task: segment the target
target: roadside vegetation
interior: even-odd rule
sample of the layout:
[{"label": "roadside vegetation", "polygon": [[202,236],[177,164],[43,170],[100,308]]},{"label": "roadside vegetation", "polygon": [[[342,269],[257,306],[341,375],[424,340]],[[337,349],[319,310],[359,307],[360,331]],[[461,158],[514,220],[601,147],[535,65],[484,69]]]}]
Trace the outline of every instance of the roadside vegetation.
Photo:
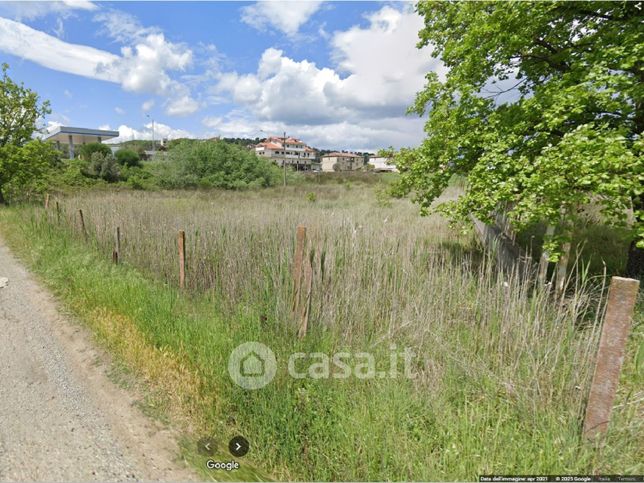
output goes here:
[{"label": "roadside vegetation", "polygon": [[[252,444],[243,473],[210,474],[214,479],[349,480],[472,480],[481,474],[639,474],[643,473],[643,303],[640,295],[612,419],[605,437],[589,443],[580,434],[610,274],[642,277],[642,179],[641,16],[635,3],[421,2],[417,10],[426,20],[419,45],[433,45],[449,70],[444,79],[432,73],[411,110],[427,117],[427,137],[419,147],[394,153],[401,175],[358,173],[301,174],[283,171],[247,150],[250,140],[175,140],[150,161],[142,158],[150,143],[136,140],[115,155],[103,144],[84,145],[77,160],[64,160],[48,145],[32,138],[49,108],[35,93],[11,80],[4,64],[0,81],[0,205],[0,231],[13,250],[30,265],[126,369],[147,385],[151,412],[185,429],[185,457],[203,467],[195,442],[203,436],[215,436],[224,452],[229,437],[242,433]],[[560,298],[525,273],[499,271],[492,254],[480,247],[465,226],[473,215],[490,222],[500,214],[507,218],[521,245],[554,261],[569,255],[573,264]],[[294,379],[285,370],[290,353],[371,352],[381,370],[389,367],[391,351],[413,351],[412,377]],[[257,391],[242,390],[229,378],[227,364],[232,349],[247,341],[263,342],[277,354],[278,374],[271,384]],[[303,313],[294,313],[295,230],[299,224],[308,228],[303,258],[311,284],[305,295],[307,334],[297,336]],[[501,102],[502,91],[483,96],[490,83],[516,75],[515,97]],[[182,229],[186,238],[186,285],[179,288],[177,234]],[[120,230],[119,264],[112,263],[116,227]]]},{"label": "roadside vegetation", "polygon": [[[583,442],[580,431],[606,286],[602,277],[578,277],[563,305],[549,303],[546,295],[520,276],[496,273],[487,255],[480,255],[472,238],[451,230],[438,215],[420,218],[407,200],[394,200],[392,206],[380,206],[372,188],[318,185],[312,202],[310,185],[247,192],[91,193],[59,200],[60,212],[24,205],[0,212],[2,231],[12,245],[135,374],[148,381],[156,410],[184,423],[192,442],[204,435],[215,435],[224,448],[229,435],[245,434],[254,447],[246,462],[277,479],[338,480],[416,480],[471,479],[483,473],[641,473],[641,368],[642,319],[638,313],[613,422],[606,438],[596,445]],[[371,351],[380,365],[387,363],[391,346],[413,349],[415,379],[292,379],[285,371],[286,360],[292,352]],[[234,346],[247,341],[263,342],[275,351],[280,368],[274,382],[256,392],[239,389],[227,374],[227,359]],[[300,341],[291,309],[295,226],[302,223],[310,227],[307,254],[314,263],[309,334]],[[178,290],[176,234],[180,228],[187,232],[187,289]],[[122,265],[110,263],[115,226],[122,228]],[[78,227],[77,209],[82,208],[87,229],[87,242]],[[150,351],[163,357],[135,357]],[[458,188],[451,188],[446,197],[456,196]]]}]

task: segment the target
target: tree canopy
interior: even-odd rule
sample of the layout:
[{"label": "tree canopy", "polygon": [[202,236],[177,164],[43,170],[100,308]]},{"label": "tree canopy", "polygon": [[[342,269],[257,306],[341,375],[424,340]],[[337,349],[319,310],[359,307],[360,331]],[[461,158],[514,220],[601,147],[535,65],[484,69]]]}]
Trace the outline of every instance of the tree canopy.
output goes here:
[{"label": "tree canopy", "polygon": [[4,203],[7,191],[17,192],[37,182],[55,162],[56,154],[52,147],[32,138],[37,129],[37,121],[50,112],[49,105],[47,101],[41,103],[37,93],[13,81],[8,75],[8,64],[2,64],[2,76],[0,80],[0,203]]},{"label": "tree canopy", "polygon": [[22,85],[15,83],[8,75],[9,66],[5,63],[1,66],[2,74],[0,81],[0,147],[10,144],[21,145],[29,140],[37,129],[37,120],[51,112],[47,101],[41,103],[38,94]]},{"label": "tree canopy", "polygon": [[[398,193],[412,193],[425,214],[455,174],[467,177],[466,195],[436,207],[456,220],[465,220],[470,213],[490,222],[494,212],[502,206],[516,229],[541,221],[560,226],[570,220],[579,206],[591,203],[599,205],[608,223],[625,224],[628,210],[634,210],[633,239],[644,245],[643,200],[644,171],[642,161],[644,32],[642,3],[636,2],[420,2],[416,8],[424,20],[418,47],[433,46],[433,55],[441,58],[448,72],[442,77],[432,71],[410,111],[428,116],[425,129],[427,135],[420,148],[401,151],[396,162],[402,174]],[[548,242],[553,249],[568,235],[565,230]]]},{"label": "tree canopy", "polygon": [[112,156],[112,152],[110,146],[103,144],[99,142],[90,142],[92,143],[83,144],[80,148],[80,158],[86,161],[91,161],[94,153],[99,153],[105,157],[109,157]]},{"label": "tree canopy", "polygon": [[183,140],[169,149],[166,155],[152,168],[164,187],[171,188],[200,187],[209,187],[229,189],[240,189],[272,186],[280,181],[281,173],[280,169],[267,160],[259,158],[255,153],[237,144],[226,142],[222,140],[215,141]]}]

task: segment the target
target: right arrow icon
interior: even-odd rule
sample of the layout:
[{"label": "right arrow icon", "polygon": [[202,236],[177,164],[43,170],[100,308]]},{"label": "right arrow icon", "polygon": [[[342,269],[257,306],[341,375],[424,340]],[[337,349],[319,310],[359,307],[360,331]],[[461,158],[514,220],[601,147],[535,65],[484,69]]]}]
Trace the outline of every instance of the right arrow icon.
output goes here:
[{"label": "right arrow icon", "polygon": [[229,445],[229,450],[232,455],[236,457],[242,457],[248,453],[249,449],[249,442],[242,436],[236,436],[230,440]]}]

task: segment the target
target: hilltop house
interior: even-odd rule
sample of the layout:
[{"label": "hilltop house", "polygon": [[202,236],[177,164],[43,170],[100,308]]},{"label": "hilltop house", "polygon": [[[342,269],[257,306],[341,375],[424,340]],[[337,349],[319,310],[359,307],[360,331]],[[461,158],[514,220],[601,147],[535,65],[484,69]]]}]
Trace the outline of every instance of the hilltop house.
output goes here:
[{"label": "hilltop house", "polygon": [[316,151],[308,146],[300,140],[292,137],[285,138],[272,136],[255,146],[255,151],[258,156],[267,158],[275,162],[280,167],[285,165],[293,167],[297,170],[310,170],[316,161]]},{"label": "hilltop house", "polygon": [[321,168],[323,172],[346,171],[356,170],[364,166],[364,160],[363,156],[357,154],[346,152],[332,152],[321,157]]}]

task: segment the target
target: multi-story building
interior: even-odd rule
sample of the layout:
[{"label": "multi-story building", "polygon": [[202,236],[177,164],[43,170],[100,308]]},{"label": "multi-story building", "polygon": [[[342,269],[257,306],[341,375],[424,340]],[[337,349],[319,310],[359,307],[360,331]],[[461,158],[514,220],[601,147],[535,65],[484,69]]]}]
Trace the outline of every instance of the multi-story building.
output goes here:
[{"label": "multi-story building", "polygon": [[364,166],[364,156],[348,152],[332,152],[321,157],[321,168],[323,172],[345,171],[349,171],[358,169]]},{"label": "multi-story building", "polygon": [[267,158],[273,161],[280,167],[285,165],[293,167],[298,170],[309,170],[317,163],[316,156],[316,151],[308,146],[300,140],[292,137],[285,138],[273,136],[266,139],[262,142],[256,145],[255,150],[257,155]]}]

